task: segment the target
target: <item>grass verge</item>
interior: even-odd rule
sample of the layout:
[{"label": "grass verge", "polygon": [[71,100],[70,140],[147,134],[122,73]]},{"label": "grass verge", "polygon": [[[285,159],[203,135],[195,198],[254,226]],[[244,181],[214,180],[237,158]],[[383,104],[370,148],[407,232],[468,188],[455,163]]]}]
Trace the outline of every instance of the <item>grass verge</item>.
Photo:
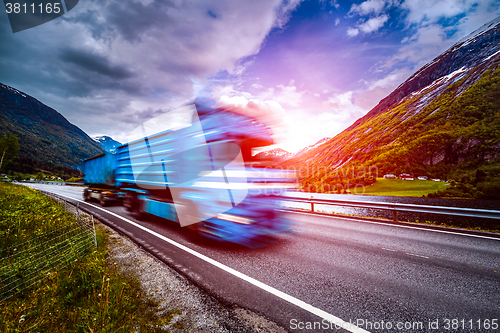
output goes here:
[{"label": "grass verge", "polygon": [[[16,294],[0,303],[0,332],[165,332],[164,325],[168,325],[173,314],[178,313],[176,310],[161,317],[157,316],[155,310],[158,305],[143,294],[138,281],[135,277],[119,273],[117,268],[107,262],[106,257],[107,235],[105,229],[96,225],[97,248],[82,252],[77,259],[44,273],[43,278],[32,286],[21,290]],[[56,202],[32,189],[7,183],[0,183],[0,214],[1,246],[10,248],[29,239],[58,229],[74,217]]]},{"label": "grass verge", "polygon": [[414,197],[420,197],[446,189],[446,183],[429,180],[417,180],[409,181],[398,179],[391,179],[377,178],[377,181],[371,186],[365,187],[365,195],[389,196]]}]

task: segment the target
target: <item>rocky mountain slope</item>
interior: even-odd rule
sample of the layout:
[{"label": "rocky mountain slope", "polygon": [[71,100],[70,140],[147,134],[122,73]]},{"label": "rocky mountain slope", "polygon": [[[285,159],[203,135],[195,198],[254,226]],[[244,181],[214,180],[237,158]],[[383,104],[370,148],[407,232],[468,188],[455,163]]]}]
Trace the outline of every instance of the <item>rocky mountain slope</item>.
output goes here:
[{"label": "rocky mountain slope", "polygon": [[105,152],[100,145],[79,128],[71,123],[58,112],[32,97],[4,84],[0,84],[0,133],[9,132],[18,136],[20,148],[18,157],[25,161],[34,161],[56,166],[63,166],[81,170],[83,160],[94,155]]},{"label": "rocky mountain slope", "polygon": [[332,138],[327,137],[320,140],[314,144],[303,148],[297,152],[297,153],[292,156],[293,158],[298,157],[310,151],[319,147],[323,144],[329,141]]},{"label": "rocky mountain slope", "polygon": [[303,148],[296,153],[291,153],[280,148],[278,148],[261,152],[256,155],[255,154],[255,158],[260,160],[267,159],[272,159],[277,162],[280,163],[293,158],[300,156],[313,149],[317,148],[332,138],[327,137],[320,140],[314,144]]},{"label": "rocky mountain slope", "polygon": [[[460,41],[414,74],[369,112],[348,128],[325,144],[302,155],[284,162],[284,166],[297,168],[305,166],[321,165],[331,170],[337,170],[349,168],[374,167],[380,176],[385,173],[413,173],[448,179],[459,168],[478,168],[500,158],[500,16]],[[326,181],[325,175],[316,174],[310,179]]]}]

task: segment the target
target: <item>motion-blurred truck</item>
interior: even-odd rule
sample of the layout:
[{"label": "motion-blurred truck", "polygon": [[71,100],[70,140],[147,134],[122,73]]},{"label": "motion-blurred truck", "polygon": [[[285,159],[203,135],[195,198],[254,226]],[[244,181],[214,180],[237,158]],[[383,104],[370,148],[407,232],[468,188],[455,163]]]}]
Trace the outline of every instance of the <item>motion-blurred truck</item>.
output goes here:
[{"label": "motion-blurred truck", "polygon": [[[118,148],[115,154],[100,154],[84,161],[84,183],[88,185],[83,194],[85,200],[97,199],[103,206],[111,202],[120,202],[139,219],[148,214],[177,222],[213,239],[232,242],[252,247],[266,241],[272,234],[290,231],[290,221],[284,219],[279,210],[278,197],[284,189],[296,187],[295,172],[270,167],[269,162],[255,161],[252,155],[252,149],[273,144],[270,129],[255,119],[226,109],[212,109],[193,105],[188,108],[192,115],[190,125],[149,135],[147,125],[139,127],[136,132],[145,134],[139,139],[134,140]],[[156,119],[156,125],[167,123],[168,119]]]}]

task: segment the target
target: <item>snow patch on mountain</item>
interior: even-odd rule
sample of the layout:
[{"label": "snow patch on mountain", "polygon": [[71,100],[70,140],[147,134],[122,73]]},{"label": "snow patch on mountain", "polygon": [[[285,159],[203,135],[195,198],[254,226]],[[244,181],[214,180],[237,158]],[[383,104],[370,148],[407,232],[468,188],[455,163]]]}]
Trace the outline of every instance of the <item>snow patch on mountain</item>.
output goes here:
[{"label": "snow patch on mountain", "polygon": [[105,150],[112,153],[116,152],[116,148],[117,148],[122,145],[121,143],[115,140],[108,136],[97,136],[92,138],[95,141]]},{"label": "snow patch on mountain", "polygon": [[500,54],[500,50],[496,52],[484,59],[483,62],[487,61],[491,59],[499,54]]}]

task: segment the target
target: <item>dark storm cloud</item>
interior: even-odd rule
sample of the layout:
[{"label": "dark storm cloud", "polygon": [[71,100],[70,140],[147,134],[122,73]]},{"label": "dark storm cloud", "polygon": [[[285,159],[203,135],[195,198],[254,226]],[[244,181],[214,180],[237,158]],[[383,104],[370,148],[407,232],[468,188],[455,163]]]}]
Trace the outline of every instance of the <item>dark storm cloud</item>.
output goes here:
[{"label": "dark storm cloud", "polygon": [[107,57],[90,52],[82,49],[78,50],[70,48],[62,49],[60,58],[64,61],[69,62],[85,70],[117,80],[130,78],[134,75],[132,72],[123,66],[112,64]]}]

